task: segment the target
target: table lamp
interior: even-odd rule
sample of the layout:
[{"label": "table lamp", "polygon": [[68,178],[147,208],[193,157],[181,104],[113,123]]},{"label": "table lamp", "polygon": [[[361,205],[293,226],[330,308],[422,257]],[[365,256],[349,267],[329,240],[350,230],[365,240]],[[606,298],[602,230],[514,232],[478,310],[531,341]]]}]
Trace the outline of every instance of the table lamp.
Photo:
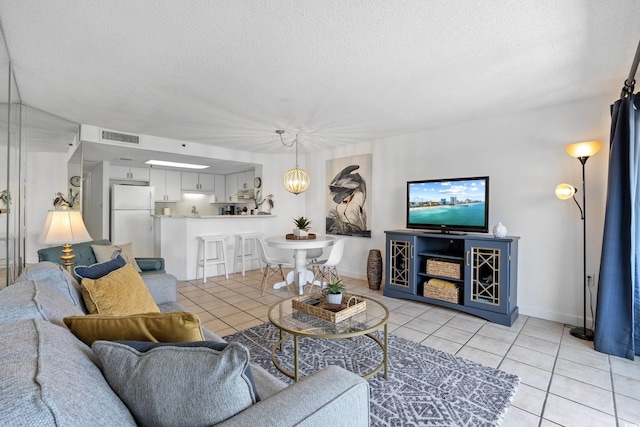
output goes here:
[{"label": "table lamp", "polygon": [[72,274],[75,257],[71,244],[83,242],[92,240],[84,224],[80,211],[70,210],[50,210],[48,211],[44,226],[38,238],[37,243],[42,244],[63,244],[61,259],[65,268]]}]

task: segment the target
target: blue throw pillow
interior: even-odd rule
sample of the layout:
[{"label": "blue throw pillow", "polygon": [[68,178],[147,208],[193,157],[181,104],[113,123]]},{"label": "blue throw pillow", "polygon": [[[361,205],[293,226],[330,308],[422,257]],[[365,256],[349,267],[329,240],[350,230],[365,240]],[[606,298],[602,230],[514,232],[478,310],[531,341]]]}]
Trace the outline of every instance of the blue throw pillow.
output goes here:
[{"label": "blue throw pillow", "polygon": [[126,262],[121,255],[117,255],[116,257],[108,261],[101,263],[97,263],[90,266],[77,266],[74,268],[74,272],[79,278],[98,279],[116,270],[125,266]]}]

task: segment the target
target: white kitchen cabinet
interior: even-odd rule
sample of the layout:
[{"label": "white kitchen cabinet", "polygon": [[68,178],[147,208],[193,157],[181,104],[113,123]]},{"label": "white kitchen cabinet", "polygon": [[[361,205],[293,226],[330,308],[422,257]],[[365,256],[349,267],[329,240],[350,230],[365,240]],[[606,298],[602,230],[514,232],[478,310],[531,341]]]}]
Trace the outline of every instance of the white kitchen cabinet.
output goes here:
[{"label": "white kitchen cabinet", "polygon": [[246,172],[241,172],[236,175],[238,175],[237,180],[237,186],[238,190],[246,189],[247,187]]},{"label": "white kitchen cabinet", "polygon": [[181,172],[179,171],[168,170],[152,168],[150,171],[150,185],[155,187],[155,202],[181,202]]},{"label": "white kitchen cabinet", "polygon": [[207,174],[191,172],[182,172],[181,185],[182,190],[187,191],[200,191],[213,192],[215,189],[215,176],[212,174]]},{"label": "white kitchen cabinet", "polygon": [[225,175],[215,174],[215,186],[214,193],[217,197],[217,201],[222,203],[226,201],[226,179]]},{"label": "white kitchen cabinet", "polygon": [[212,192],[215,191],[215,175],[211,174],[207,174],[199,173],[198,175],[199,185],[199,189],[202,191]]},{"label": "white kitchen cabinet", "polygon": [[226,183],[225,182],[226,193],[226,201],[231,201],[230,197],[236,195],[239,191],[244,190],[249,190],[254,189],[254,185],[255,171],[253,170],[225,175]]},{"label": "white kitchen cabinet", "polygon": [[188,172],[181,172],[181,189],[187,191],[194,191],[198,190],[198,173]]},{"label": "white kitchen cabinet", "polygon": [[137,181],[149,181],[150,175],[149,168],[135,167],[131,167],[114,165],[110,165],[109,170],[109,175],[110,179],[134,180]]},{"label": "white kitchen cabinet", "polygon": [[231,197],[236,195],[238,191],[238,173],[230,174],[225,175],[225,189],[226,201],[231,201]]},{"label": "white kitchen cabinet", "polygon": [[237,174],[237,189],[239,190],[254,189],[253,182],[255,177],[255,173],[254,169],[249,171],[241,172]]}]

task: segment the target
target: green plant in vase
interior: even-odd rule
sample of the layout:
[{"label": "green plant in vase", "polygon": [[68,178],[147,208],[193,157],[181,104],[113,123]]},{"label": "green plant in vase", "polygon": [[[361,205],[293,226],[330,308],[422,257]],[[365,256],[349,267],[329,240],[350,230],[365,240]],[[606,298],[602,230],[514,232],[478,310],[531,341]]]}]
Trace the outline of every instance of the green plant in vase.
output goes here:
[{"label": "green plant in vase", "polygon": [[335,277],[333,277],[326,285],[325,289],[326,293],[326,300],[328,304],[339,305],[342,303],[342,293],[346,291],[345,287],[341,280]]},{"label": "green plant in vase", "polygon": [[293,231],[294,235],[298,236],[299,237],[307,237],[310,226],[311,221],[303,216],[299,216],[301,217],[295,218],[293,220],[296,227]]}]

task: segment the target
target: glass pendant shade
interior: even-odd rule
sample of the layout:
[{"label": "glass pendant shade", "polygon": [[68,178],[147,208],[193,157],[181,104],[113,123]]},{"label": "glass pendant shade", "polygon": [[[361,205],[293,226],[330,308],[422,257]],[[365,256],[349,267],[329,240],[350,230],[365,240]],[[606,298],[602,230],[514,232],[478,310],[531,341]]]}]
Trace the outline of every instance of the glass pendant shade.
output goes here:
[{"label": "glass pendant shade", "polygon": [[555,190],[555,194],[559,199],[564,200],[571,198],[576,192],[576,188],[569,184],[563,183],[557,186]]},{"label": "glass pendant shade", "polygon": [[294,169],[292,169],[286,172],[283,179],[283,183],[286,190],[294,194],[298,194],[304,192],[309,188],[310,182],[310,177],[308,173],[304,170],[297,167]]},{"label": "glass pendant shade", "polygon": [[601,147],[602,143],[599,141],[589,141],[585,142],[581,142],[572,144],[566,146],[566,152],[573,157],[578,158],[585,157],[587,158],[592,156],[598,152]]}]

